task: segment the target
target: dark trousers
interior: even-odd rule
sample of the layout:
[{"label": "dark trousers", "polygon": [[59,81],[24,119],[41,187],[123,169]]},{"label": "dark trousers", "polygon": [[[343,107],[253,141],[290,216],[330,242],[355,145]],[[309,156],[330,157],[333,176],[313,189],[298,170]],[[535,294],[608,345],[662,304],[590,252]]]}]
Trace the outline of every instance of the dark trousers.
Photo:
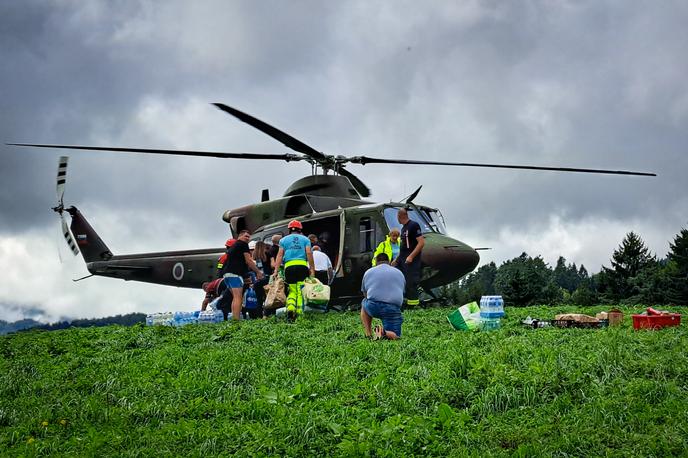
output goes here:
[{"label": "dark trousers", "polygon": [[265,275],[263,279],[257,280],[254,286],[254,291],[255,291],[258,304],[258,308],[262,311],[266,296],[264,288],[269,282],[269,276]]},{"label": "dark trousers", "polygon": [[329,283],[328,271],[315,271],[315,276],[319,281],[325,285],[328,285]]},{"label": "dark trousers", "polygon": [[232,295],[231,288],[227,288],[227,287],[224,281],[223,281],[218,285],[217,292],[219,295],[219,299],[216,305],[217,309],[223,312],[223,317],[226,322],[229,314],[231,310]]},{"label": "dark trousers", "polygon": [[410,263],[406,263],[406,256],[402,257],[401,254],[397,260],[397,267],[404,275],[406,282],[404,297],[404,301],[407,306],[419,305],[418,292],[418,285],[420,281],[421,267],[420,255]]}]

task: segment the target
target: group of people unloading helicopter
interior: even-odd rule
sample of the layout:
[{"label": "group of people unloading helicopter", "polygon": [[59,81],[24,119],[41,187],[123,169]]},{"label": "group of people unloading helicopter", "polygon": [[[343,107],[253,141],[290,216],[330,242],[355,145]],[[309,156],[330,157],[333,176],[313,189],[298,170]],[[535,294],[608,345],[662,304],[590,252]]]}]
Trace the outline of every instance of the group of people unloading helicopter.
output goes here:
[{"label": "group of people unloading helicopter", "polygon": [[[250,270],[256,275],[251,285],[261,292],[270,275],[277,276],[281,271],[288,288],[286,303],[286,314],[288,319],[293,321],[303,313],[303,298],[301,290],[307,277],[316,277],[316,262],[313,255],[318,249],[316,236],[314,243],[302,234],[303,226],[298,220],[292,220],[288,226],[289,234],[281,239],[279,235],[273,236],[271,248],[261,242],[250,242],[250,232],[246,230],[240,232],[236,240],[231,239],[226,242],[227,251],[218,261],[217,279],[203,284],[206,296],[202,305],[203,311],[211,300],[220,297],[219,306],[227,320],[230,309],[234,320],[240,319],[242,307],[245,279],[250,278]],[[397,216],[398,222],[402,225],[401,230],[394,228],[377,247],[373,255],[372,268],[365,273],[361,289],[365,296],[361,310],[361,318],[366,336],[372,336],[371,321],[373,317],[382,318],[383,326],[375,328],[375,337],[397,339],[401,334],[401,303],[411,306],[419,304],[418,291],[421,269],[421,253],[425,242],[419,224],[410,219],[405,209],[399,209]],[[319,259],[318,264],[326,266],[327,276],[317,275],[320,279],[332,280],[332,267],[329,258],[325,261]],[[262,304],[264,297],[261,293],[258,302]],[[227,305],[231,296],[231,307]],[[320,251],[317,256],[325,255]]]}]

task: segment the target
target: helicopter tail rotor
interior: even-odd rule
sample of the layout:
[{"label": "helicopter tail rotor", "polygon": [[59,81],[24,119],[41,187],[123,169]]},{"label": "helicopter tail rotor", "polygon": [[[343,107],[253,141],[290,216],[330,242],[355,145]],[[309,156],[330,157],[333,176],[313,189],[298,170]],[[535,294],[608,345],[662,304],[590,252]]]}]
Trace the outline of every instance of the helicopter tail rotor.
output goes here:
[{"label": "helicopter tail rotor", "polygon": [[60,156],[58,163],[57,180],[56,188],[58,205],[52,209],[59,214],[61,222],[61,230],[64,238],[71,251],[75,256],[79,254],[79,249],[70,229],[64,217],[64,198],[68,160],[68,156]]},{"label": "helicopter tail rotor", "polygon": [[79,254],[79,250],[68,226],[63,214],[60,212],[61,226],[63,235],[68,245],[72,252],[75,256]]}]

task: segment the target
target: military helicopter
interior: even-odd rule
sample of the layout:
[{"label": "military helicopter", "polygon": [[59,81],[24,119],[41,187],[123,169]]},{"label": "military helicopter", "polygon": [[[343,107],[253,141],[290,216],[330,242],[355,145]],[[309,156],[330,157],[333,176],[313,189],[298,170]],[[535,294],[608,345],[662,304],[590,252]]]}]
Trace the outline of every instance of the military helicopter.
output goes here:
[{"label": "military helicopter", "polygon": [[[378,203],[366,200],[371,190],[345,167],[350,164],[395,164],[456,166],[646,176],[655,176],[655,173],[580,168],[390,159],[361,156],[330,155],[320,152],[282,131],[248,114],[221,103],[214,103],[216,107],[273,138],[298,153],[275,154],[243,153],[44,144],[9,143],[13,146],[44,148],[259,160],[304,161],[311,165],[312,174],[295,181],[280,198],[271,200],[267,188],[262,191],[261,202],[226,211],[222,217],[235,237],[243,230],[251,231],[251,240],[270,242],[274,234],[287,234],[287,225],[293,218],[302,222],[304,234],[318,234],[333,263],[335,278],[332,285],[332,302],[341,304],[359,300],[362,275],[371,264],[372,252],[392,228],[400,226],[396,218],[399,208],[406,208],[411,219],[419,223],[426,241],[422,254],[422,277],[419,287],[428,294],[429,300],[442,300],[433,291],[438,287],[456,281],[473,270],[479,263],[478,249],[447,235],[444,219],[439,209],[414,202],[421,187],[400,202]],[[188,288],[200,288],[202,283],[214,279],[217,259],[225,252],[223,247],[204,249],[124,255],[114,255],[78,209],[73,206],[66,208],[63,203],[68,157],[62,156],[59,161],[57,177],[58,205],[52,209],[60,215],[63,235],[75,256],[80,250],[91,276],[95,275]],[[63,212],[71,215],[71,226],[67,226]]]}]

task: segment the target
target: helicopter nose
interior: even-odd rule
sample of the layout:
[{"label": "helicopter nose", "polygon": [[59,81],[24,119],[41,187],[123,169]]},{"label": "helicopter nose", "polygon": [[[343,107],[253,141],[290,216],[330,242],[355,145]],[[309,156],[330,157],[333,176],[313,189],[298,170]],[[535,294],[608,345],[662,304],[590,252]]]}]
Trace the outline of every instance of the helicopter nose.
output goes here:
[{"label": "helicopter nose", "polygon": [[425,245],[422,252],[421,259],[424,265],[430,268],[430,276],[425,278],[422,282],[423,286],[431,288],[449,283],[459,279],[473,270],[478,265],[480,258],[478,252],[468,245],[458,240],[439,234],[424,234],[425,241]]}]

